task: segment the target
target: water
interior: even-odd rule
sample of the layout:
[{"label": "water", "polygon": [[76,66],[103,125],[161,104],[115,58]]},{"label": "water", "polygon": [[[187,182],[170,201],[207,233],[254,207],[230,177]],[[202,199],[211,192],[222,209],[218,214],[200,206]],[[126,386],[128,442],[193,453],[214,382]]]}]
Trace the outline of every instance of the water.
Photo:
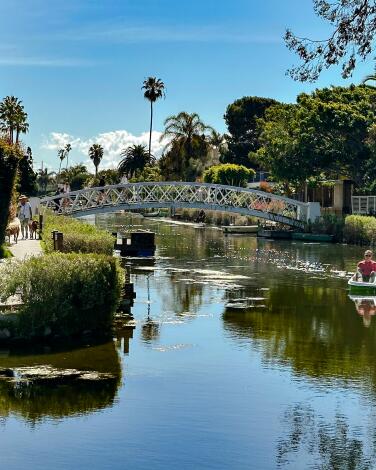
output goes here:
[{"label": "water", "polygon": [[89,469],[229,469],[375,469],[376,319],[371,319],[376,310],[372,299],[350,299],[347,290],[346,272],[351,271],[362,254],[362,248],[333,245],[269,241],[246,237],[224,237],[220,231],[117,215],[96,218],[99,225],[115,228],[141,225],[157,232],[157,259],[154,264],[135,262],[129,267],[137,294],[133,311],[137,328],[122,331],[111,343],[58,351],[42,349],[34,353],[0,351],[0,367],[15,367],[44,364],[59,368],[72,368],[110,373],[116,378],[112,381],[28,386],[0,381],[0,467],[12,470],[24,468]]}]

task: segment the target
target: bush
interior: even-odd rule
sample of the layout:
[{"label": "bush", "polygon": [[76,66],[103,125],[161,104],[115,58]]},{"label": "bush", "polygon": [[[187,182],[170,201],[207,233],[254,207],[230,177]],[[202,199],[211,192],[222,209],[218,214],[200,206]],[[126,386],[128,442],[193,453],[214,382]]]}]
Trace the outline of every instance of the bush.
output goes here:
[{"label": "bush", "polygon": [[203,177],[204,181],[208,183],[237,186],[245,187],[250,178],[255,175],[255,170],[249,169],[242,165],[230,164],[222,164],[213,166],[204,172]]},{"label": "bush", "polygon": [[113,316],[119,302],[123,275],[116,258],[102,255],[62,254],[57,253],[40,257],[34,257],[22,262],[11,262],[2,268],[0,283],[0,299],[5,300],[16,293],[20,295],[22,303],[14,324],[15,335],[25,338],[38,337],[53,334],[61,336],[69,336],[78,334],[86,330],[98,331],[104,334],[110,332]]},{"label": "bush", "polygon": [[43,240],[42,245],[45,252],[49,253],[53,252],[53,243],[51,233],[54,229],[63,233],[64,237],[63,252],[92,253],[112,255],[114,246],[114,240],[111,234],[104,230],[98,228],[93,225],[80,221],[76,219],[64,216],[58,216],[48,212],[45,217],[42,235]]},{"label": "bush", "polygon": [[344,240],[349,243],[371,245],[375,244],[376,238],[376,218],[371,216],[350,215],[345,218],[344,236]]},{"label": "bush", "polygon": [[309,224],[307,227],[308,231],[315,234],[324,234],[333,235],[334,241],[339,242],[343,241],[343,236],[345,221],[342,216],[338,216],[334,214],[325,214],[314,222]]}]

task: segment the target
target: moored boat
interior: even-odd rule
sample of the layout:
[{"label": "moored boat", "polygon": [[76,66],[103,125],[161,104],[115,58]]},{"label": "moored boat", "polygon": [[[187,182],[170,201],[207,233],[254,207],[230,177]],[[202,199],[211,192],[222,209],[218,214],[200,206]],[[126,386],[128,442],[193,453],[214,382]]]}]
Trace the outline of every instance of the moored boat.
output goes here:
[{"label": "moored boat", "polygon": [[257,234],[259,227],[256,225],[251,225],[239,226],[231,225],[229,226],[222,226],[222,229],[225,234]]}]

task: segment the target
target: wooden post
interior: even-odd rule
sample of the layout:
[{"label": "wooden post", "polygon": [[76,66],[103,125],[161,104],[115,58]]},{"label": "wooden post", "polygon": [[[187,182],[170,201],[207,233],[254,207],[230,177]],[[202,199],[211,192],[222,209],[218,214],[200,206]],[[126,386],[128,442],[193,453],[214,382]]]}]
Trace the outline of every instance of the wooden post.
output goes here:
[{"label": "wooden post", "polygon": [[57,239],[56,235],[58,232],[59,231],[55,230],[51,232],[53,243],[53,249],[55,252],[57,248],[56,247],[56,237]]},{"label": "wooden post", "polygon": [[43,221],[43,214],[39,214],[39,239],[42,239]]},{"label": "wooden post", "polygon": [[63,233],[61,232],[57,232],[56,235],[56,250],[62,252],[63,250]]}]

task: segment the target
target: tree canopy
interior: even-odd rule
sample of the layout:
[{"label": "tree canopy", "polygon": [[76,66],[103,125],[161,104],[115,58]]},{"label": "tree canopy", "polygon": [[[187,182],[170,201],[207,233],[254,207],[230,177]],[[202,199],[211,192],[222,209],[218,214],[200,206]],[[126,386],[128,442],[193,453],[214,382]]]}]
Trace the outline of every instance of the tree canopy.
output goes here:
[{"label": "tree canopy", "polygon": [[302,63],[288,70],[288,74],[295,80],[303,81],[316,81],[323,70],[338,64],[342,64],[342,78],[348,78],[356,67],[357,59],[365,60],[371,54],[373,49],[376,29],[376,5],[375,0],[337,0],[333,1],[321,0],[313,0],[314,8],[317,15],[330,23],[333,29],[329,37],[322,40],[315,40],[304,37],[298,37],[288,29],[285,35],[285,41],[288,48],[297,53]]},{"label": "tree canopy", "polygon": [[261,131],[257,125],[257,120],[264,117],[266,110],[272,105],[277,104],[277,101],[267,98],[249,96],[238,99],[228,106],[224,117],[229,133],[226,137],[227,145],[227,150],[224,154],[223,161],[226,163],[231,163],[240,164],[250,168],[251,164],[248,157],[250,152],[256,152],[260,146],[259,136]]},{"label": "tree canopy", "polygon": [[246,187],[249,180],[252,175],[253,177],[255,173],[253,169],[249,169],[242,165],[230,164],[222,164],[220,165],[216,165],[211,167],[204,172],[203,177],[204,181],[208,183],[220,184],[225,185],[235,186]]}]

